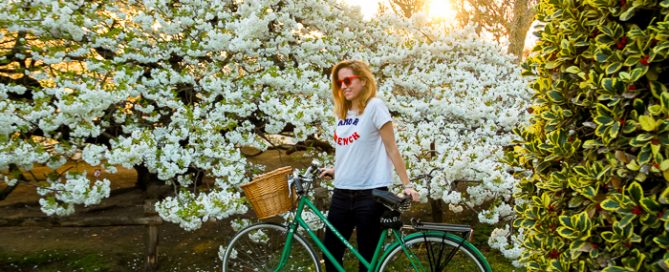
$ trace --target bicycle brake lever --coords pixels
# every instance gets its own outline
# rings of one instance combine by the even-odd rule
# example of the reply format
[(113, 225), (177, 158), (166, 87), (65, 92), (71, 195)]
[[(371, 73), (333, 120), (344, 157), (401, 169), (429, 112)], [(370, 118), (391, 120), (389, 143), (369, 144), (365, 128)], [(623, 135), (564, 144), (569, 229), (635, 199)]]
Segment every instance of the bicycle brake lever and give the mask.
[(399, 207), (398, 207), (400, 211), (406, 211), (410, 209), (412, 199), (410, 195), (408, 197), (403, 199), (399, 204)]

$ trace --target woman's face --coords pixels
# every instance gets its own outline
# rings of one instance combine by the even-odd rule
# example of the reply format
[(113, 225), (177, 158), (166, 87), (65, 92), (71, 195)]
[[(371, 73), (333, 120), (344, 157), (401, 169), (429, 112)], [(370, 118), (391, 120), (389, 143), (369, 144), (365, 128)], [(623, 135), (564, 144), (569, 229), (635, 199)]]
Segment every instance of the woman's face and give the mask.
[(365, 81), (359, 78), (353, 72), (350, 68), (342, 68), (337, 72), (338, 78), (338, 82), (340, 89), (344, 96), (346, 100), (354, 102), (359, 98), (366, 83)]

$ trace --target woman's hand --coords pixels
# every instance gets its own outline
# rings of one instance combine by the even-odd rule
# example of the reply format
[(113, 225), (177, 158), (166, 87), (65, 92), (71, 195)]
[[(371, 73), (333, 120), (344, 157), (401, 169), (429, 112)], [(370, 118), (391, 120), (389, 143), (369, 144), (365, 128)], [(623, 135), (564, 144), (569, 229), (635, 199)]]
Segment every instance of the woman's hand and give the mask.
[(319, 178), (323, 178), (325, 176), (329, 176), (333, 178), (334, 176), (334, 168), (320, 168), (321, 172), (319, 176)]
[(405, 195), (406, 196), (410, 196), (413, 202), (418, 202), (420, 198), (420, 194), (415, 190), (412, 188), (405, 188), (403, 192)]

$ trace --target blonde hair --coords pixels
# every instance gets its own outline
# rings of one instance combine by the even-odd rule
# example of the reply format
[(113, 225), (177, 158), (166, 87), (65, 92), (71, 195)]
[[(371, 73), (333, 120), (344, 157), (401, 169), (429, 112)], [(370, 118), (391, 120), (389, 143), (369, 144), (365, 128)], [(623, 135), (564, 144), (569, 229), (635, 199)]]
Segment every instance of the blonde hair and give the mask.
[(334, 108), (335, 114), (339, 119), (346, 119), (347, 111), (351, 109), (352, 105), (351, 101), (346, 100), (337, 81), (339, 80), (338, 73), (341, 69), (348, 68), (352, 70), (353, 74), (359, 77), (359, 80), (366, 81), (360, 94), (360, 106), (358, 114), (362, 114), (369, 100), (376, 96), (377, 88), (377, 84), (375, 79), (367, 64), (359, 60), (345, 60), (334, 65), (331, 75), (332, 87), (332, 94), (334, 99), (335, 109)]

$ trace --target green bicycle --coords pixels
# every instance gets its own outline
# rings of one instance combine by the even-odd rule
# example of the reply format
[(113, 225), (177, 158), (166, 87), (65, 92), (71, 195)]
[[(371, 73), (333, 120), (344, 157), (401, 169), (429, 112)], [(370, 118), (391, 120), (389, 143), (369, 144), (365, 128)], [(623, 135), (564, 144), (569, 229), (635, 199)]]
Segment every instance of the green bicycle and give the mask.
[(370, 271), (491, 271), (490, 265), (480, 251), (469, 242), (474, 231), (469, 225), (462, 225), (421, 222), (412, 219), (411, 225), (404, 225), (400, 220), (401, 210), (407, 209), (411, 199), (403, 198), (386, 191), (373, 190), (374, 199), (389, 208), (382, 218), (382, 224), (386, 230), (381, 235), (371, 262), (364, 259), (360, 254), (331, 224), (312, 202), (308, 196), (318, 171), (317, 165), (312, 165), (304, 173), (292, 175), (291, 182), (298, 197), (298, 202), (293, 218), (285, 225), (270, 223), (259, 223), (246, 227), (233, 236), (226, 249), (223, 258), (223, 272), (270, 271), (322, 271), (321, 264), (317, 253), (298, 230), (304, 230), (311, 240), (341, 272), (346, 270), (337, 263), (302, 215), (305, 207), (309, 208), (315, 216), (341, 240), (355, 257)]

